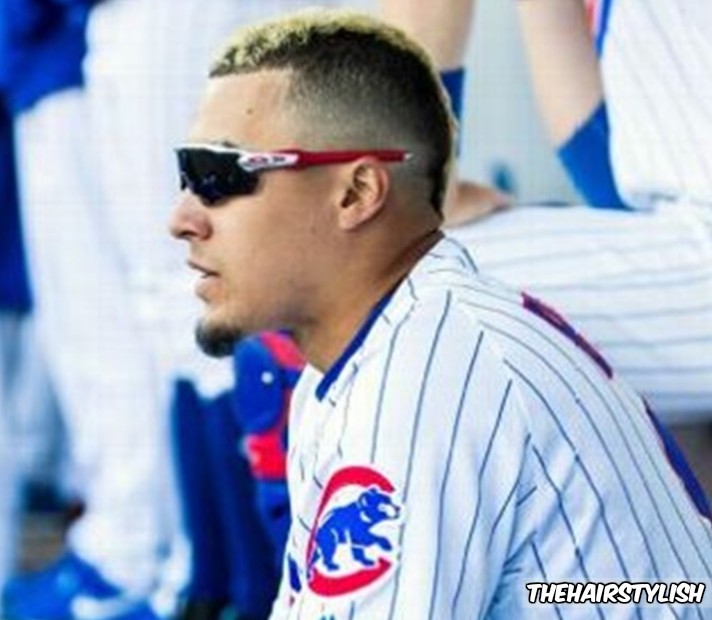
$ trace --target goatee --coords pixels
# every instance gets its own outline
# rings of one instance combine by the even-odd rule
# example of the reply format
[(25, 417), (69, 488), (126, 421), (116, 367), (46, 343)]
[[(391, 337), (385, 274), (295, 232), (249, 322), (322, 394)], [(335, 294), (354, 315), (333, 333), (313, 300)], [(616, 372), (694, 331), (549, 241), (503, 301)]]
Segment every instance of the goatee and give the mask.
[(197, 325), (195, 331), (195, 338), (199, 347), (206, 355), (217, 358), (222, 358), (232, 355), (235, 344), (241, 340), (244, 336), (241, 330), (224, 326), (211, 326), (201, 321)]

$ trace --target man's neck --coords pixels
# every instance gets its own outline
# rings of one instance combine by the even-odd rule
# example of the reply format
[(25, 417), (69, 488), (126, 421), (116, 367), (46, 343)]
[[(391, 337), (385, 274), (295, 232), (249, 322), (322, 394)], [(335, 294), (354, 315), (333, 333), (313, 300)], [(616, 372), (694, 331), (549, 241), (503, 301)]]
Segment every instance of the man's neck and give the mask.
[(443, 232), (437, 228), (428, 231), (408, 245), (381, 269), (359, 279), (349, 278), (337, 284), (324, 307), (321, 319), (314, 322), (309, 326), (295, 331), (295, 336), (302, 352), (310, 364), (322, 371), (327, 371), (336, 361), (346, 349), (373, 309), (383, 297), (393, 291), (427, 252), (443, 238)]

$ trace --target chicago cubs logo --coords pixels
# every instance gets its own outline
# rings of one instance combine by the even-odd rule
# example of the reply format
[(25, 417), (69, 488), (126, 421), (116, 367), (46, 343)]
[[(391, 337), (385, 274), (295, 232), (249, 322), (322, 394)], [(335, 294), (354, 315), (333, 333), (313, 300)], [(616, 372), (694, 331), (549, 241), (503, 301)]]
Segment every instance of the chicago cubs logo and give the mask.
[(394, 565), (396, 552), (393, 542), (398, 529), (394, 526), (401, 515), (401, 507), (394, 499), (395, 488), (382, 474), (368, 467), (352, 466), (336, 471), (326, 486), (317, 513), (307, 547), (306, 561), (308, 586), (316, 594), (327, 597), (350, 594), (373, 584), (388, 574)]

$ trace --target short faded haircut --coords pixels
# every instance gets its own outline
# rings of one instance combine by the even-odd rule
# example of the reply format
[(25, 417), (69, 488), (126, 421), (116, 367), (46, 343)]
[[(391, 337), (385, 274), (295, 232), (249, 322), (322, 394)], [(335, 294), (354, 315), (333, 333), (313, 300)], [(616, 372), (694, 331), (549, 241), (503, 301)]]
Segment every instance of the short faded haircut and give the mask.
[(399, 148), (412, 152), (412, 159), (398, 166), (397, 173), (429, 193), (427, 199), (437, 212), (441, 211), (453, 150), (455, 125), (443, 87), (427, 53), (401, 31), (368, 16), (348, 11), (312, 10), (236, 31), (211, 68), (210, 78), (269, 70), (291, 71), (288, 101), (312, 143), (311, 147), (341, 149)]

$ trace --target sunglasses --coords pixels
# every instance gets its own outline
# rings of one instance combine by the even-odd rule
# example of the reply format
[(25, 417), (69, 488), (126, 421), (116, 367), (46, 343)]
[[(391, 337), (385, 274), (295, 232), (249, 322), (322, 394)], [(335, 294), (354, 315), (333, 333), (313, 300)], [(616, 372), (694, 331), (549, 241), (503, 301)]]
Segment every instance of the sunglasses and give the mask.
[(290, 149), (265, 152), (255, 152), (229, 146), (206, 144), (182, 145), (176, 149), (181, 189), (187, 189), (200, 198), (205, 205), (213, 205), (228, 197), (250, 195), (257, 190), (260, 172), (277, 169), (303, 169), (309, 167), (351, 162), (362, 157), (370, 156), (384, 162), (403, 162), (411, 156), (408, 152), (401, 150), (372, 150), (310, 151)]

